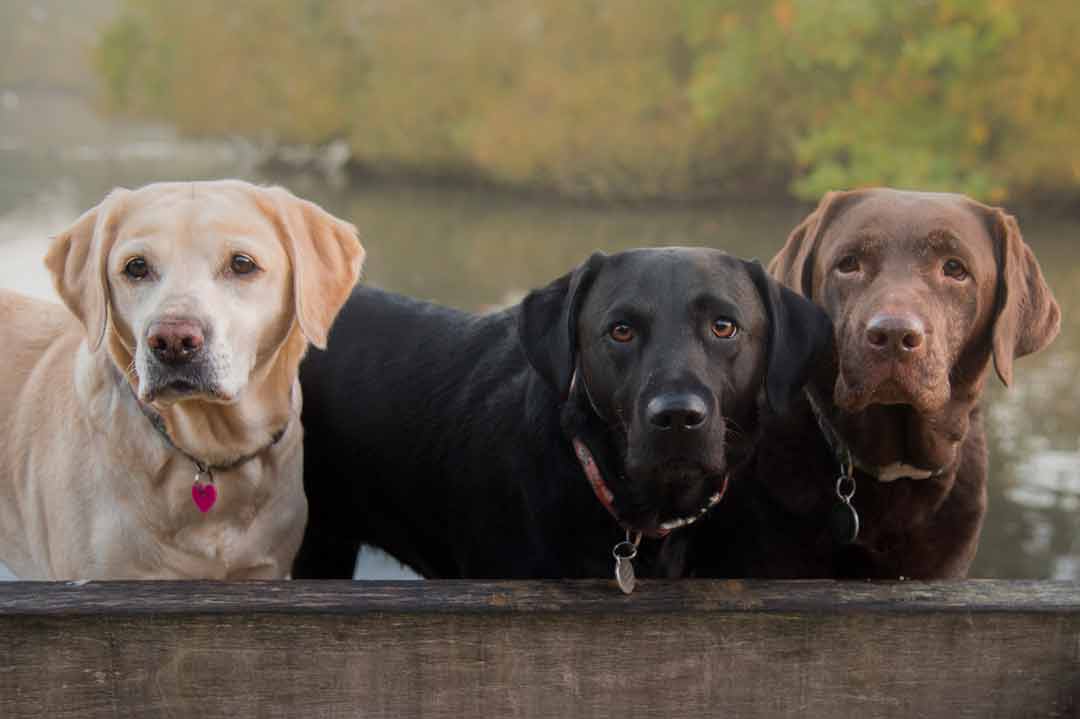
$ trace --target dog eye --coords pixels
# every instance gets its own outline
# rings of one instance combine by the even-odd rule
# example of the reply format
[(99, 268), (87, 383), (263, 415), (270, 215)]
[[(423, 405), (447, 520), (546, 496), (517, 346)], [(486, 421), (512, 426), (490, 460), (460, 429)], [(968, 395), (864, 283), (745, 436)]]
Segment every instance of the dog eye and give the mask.
[(730, 320), (725, 318), (721, 318), (714, 321), (711, 328), (714, 335), (719, 338), (724, 339), (729, 339), (734, 337), (737, 333), (738, 329), (736, 324)]
[(237, 254), (232, 257), (230, 264), (231, 271), (237, 275), (246, 275), (251, 273), (258, 269), (258, 267), (254, 260), (248, 256), (241, 254)]
[(836, 266), (837, 271), (844, 274), (849, 274), (858, 271), (860, 268), (860, 264), (858, 258), (854, 255), (846, 255), (840, 260)]
[(150, 269), (148, 264), (144, 258), (140, 257), (135, 257), (128, 260), (123, 269), (124, 274), (132, 279), (139, 280), (145, 278), (149, 273)]
[(956, 280), (961, 281), (968, 277), (968, 270), (962, 262), (956, 259), (948, 259), (943, 266), (943, 271), (944, 275)]
[(609, 331), (611, 338), (620, 343), (627, 343), (634, 339), (635, 333), (632, 327), (625, 323), (620, 322), (613, 325)]

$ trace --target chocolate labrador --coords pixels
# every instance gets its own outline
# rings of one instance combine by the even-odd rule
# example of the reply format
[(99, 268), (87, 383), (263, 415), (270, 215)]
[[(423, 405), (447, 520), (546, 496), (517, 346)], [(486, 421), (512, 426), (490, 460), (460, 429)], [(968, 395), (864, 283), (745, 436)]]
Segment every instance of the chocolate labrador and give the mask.
[(975, 554), (986, 505), (987, 453), (978, 400), (993, 364), (1006, 386), (1012, 381), (1014, 359), (1040, 350), (1058, 334), (1061, 313), (1013, 216), (958, 195), (876, 190), (829, 193), (796, 230), (770, 265), (770, 272), (783, 283), (823, 307), (835, 325), (836, 358), (814, 371), (804, 399), (787, 418), (769, 420), (761, 450), (726, 504), (697, 535), (692, 565), (702, 575), (793, 577), (964, 577)]
[[(628, 538), (662, 537), (697, 518), (723, 495), (728, 474), (751, 454), (761, 402), (781, 411), (799, 392), (813, 356), (828, 343), (832, 331), (823, 311), (769, 278), (763, 268), (713, 249), (637, 249), (609, 256), (599, 254), (517, 305), (490, 315), (474, 315), (367, 288), (356, 291), (344, 309), (325, 352), (313, 352), (303, 364), (306, 490), (312, 513), (295, 572), (297, 577), (350, 577), (360, 543), (378, 545), (426, 577), (611, 577), (613, 547)], [(641, 543), (638, 570), (666, 576), (683, 572), (677, 533), (667, 540)]]

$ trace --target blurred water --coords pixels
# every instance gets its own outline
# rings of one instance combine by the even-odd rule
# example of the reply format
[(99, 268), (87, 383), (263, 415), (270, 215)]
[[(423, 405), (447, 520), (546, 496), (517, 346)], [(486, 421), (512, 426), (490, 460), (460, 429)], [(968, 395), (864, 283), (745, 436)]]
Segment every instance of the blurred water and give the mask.
[[(473, 191), (385, 184), (344, 187), (313, 176), (294, 176), (282, 183), (358, 225), (369, 253), (365, 282), (468, 309), (482, 309), (515, 301), (530, 288), (547, 283), (596, 250), (615, 251), (633, 246), (702, 245), (720, 247), (744, 256), (771, 257), (806, 209), (789, 206), (747, 205), (685, 209), (575, 206)], [(987, 398), (991, 459), (991, 508), (973, 574), (977, 576), (1080, 579), (1080, 419), (1080, 390), (1075, 383), (1080, 339), (1073, 310), (1080, 304), (1080, 245), (1075, 242), (1080, 222), (1021, 215), (1021, 228), (1039, 257), (1065, 313), (1062, 337), (1047, 351), (1018, 363), (1015, 386), (1007, 391), (995, 385)], [(115, 186), (136, 186), (155, 179), (184, 179), (237, 176), (256, 181), (274, 181), (254, 172), (242, 145), (178, 142), (165, 135), (135, 143), (39, 149), (0, 145), (0, 285), (47, 298), (53, 294), (41, 263), (49, 239)], [(404, 576), (394, 559), (367, 553), (360, 558), (361, 576)]]

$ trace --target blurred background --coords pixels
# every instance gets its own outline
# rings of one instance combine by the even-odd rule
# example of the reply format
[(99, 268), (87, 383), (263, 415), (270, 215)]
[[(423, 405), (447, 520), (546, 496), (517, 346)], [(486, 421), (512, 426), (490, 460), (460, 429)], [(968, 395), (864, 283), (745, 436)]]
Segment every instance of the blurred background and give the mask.
[[(369, 251), (366, 282), (468, 309), (505, 305), (567, 270), (592, 251), (654, 245), (709, 245), (768, 260), (823, 191), (878, 184), (966, 193), (1015, 212), (1064, 309), (1063, 334), (1049, 350), (1020, 362), (1014, 388), (993, 387), (987, 399), (991, 457), (991, 506), (974, 576), (1080, 579), (1080, 333), (1080, 243), (1080, 5), (1072, 0), (829, 1), (825, 0), (236, 0), (4, 0), (0, 5), (0, 286), (52, 297), (41, 262), (49, 238), (116, 186), (136, 186), (153, 180), (233, 177), (283, 184), (358, 225)], [(397, 576), (392, 560), (367, 563), (363, 576)]]

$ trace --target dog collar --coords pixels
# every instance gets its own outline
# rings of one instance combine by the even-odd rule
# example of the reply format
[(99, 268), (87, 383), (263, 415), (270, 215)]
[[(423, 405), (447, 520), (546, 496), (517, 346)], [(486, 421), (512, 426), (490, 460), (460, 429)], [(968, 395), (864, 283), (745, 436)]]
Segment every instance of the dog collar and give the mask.
[[(823, 438), (833, 453), (839, 466), (839, 474), (835, 480), (834, 491), (835, 499), (829, 511), (828, 521), (830, 533), (835, 544), (842, 546), (856, 543), (861, 529), (860, 517), (852, 502), (857, 487), (855, 475), (856, 469), (884, 484), (905, 476), (910, 476), (910, 472), (902, 473), (904, 465), (893, 465), (883, 468), (881, 472), (872, 471), (860, 462), (825, 416), (808, 389), (804, 392)], [(923, 475), (915, 478), (922, 479), (934, 477), (942, 473), (923, 470)]]
[(286, 420), (285, 424), (271, 436), (270, 442), (251, 453), (224, 464), (210, 464), (195, 457), (177, 445), (169, 435), (163, 417), (152, 408), (140, 401), (132, 389), (133, 398), (142, 413), (166, 443), (171, 448), (193, 463), (196, 470), (191, 492), (193, 501), (200, 512), (207, 513), (217, 501), (217, 491), (214, 482), (214, 473), (231, 471), (254, 459), (280, 442), (289, 427), (290, 420)]
[(883, 483), (888, 483), (905, 477), (917, 480), (934, 478), (944, 473), (944, 469), (928, 470), (898, 463), (882, 467), (873, 468), (860, 460), (840, 437), (838, 432), (828, 420), (808, 389), (804, 393), (823, 437), (834, 454), (844, 473), (853, 478), (855, 469)]
[(808, 390), (803, 390), (823, 438), (833, 453), (839, 466), (840, 473), (836, 479), (834, 491), (836, 502), (831, 506), (828, 519), (829, 529), (835, 544), (843, 546), (853, 544), (857, 541), (861, 525), (859, 516), (852, 502), (857, 487), (855, 479), (855, 462), (849, 448), (825, 417)]
[(643, 532), (628, 525), (621, 520), (614, 506), (614, 495), (602, 478), (598, 465), (589, 449), (579, 437), (573, 437), (572, 443), (577, 457), (588, 482), (596, 498), (621, 527), (630, 533), (643, 534), (655, 538), (663, 538), (675, 530), (688, 526), (701, 518), (721, 500), (726, 491), (728, 483), (728, 475), (724, 476), (722, 487), (709, 498), (705, 505), (692, 515), (667, 521), (659, 525), (658, 529), (647, 532)]

